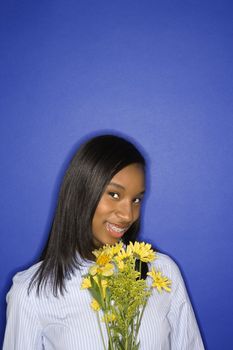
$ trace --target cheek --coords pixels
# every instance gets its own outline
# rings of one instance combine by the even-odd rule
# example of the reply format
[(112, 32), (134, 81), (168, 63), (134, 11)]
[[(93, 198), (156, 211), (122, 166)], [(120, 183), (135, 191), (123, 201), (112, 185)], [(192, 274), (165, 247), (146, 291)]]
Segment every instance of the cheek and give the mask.
[(134, 213), (134, 221), (135, 221), (139, 218), (140, 214), (140, 208), (137, 208)]
[(141, 206), (137, 207), (134, 209), (134, 221), (136, 221), (140, 216), (140, 211), (141, 213), (140, 207)]
[(103, 201), (99, 203), (96, 209), (94, 217), (99, 218), (103, 217), (109, 210), (109, 206), (107, 205), (106, 201)]
[(104, 194), (101, 199), (96, 209), (96, 214), (99, 216), (106, 215), (110, 213), (114, 210), (114, 204), (112, 200), (106, 195)]
[(106, 200), (104, 200), (102, 199), (99, 203), (96, 209), (93, 219), (93, 225), (98, 225), (102, 223), (105, 219), (110, 210), (109, 209), (109, 205)]

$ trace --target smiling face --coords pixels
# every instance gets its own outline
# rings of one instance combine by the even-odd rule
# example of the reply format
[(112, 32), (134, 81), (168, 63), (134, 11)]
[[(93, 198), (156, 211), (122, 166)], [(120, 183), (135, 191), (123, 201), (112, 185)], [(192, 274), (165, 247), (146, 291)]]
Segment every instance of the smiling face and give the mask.
[(102, 244), (113, 244), (120, 240), (134, 222), (139, 218), (141, 202), (145, 188), (144, 170), (140, 164), (135, 163), (125, 167), (115, 175), (107, 186), (99, 202), (94, 215), (92, 223), (92, 230), (95, 242), (99, 245)]

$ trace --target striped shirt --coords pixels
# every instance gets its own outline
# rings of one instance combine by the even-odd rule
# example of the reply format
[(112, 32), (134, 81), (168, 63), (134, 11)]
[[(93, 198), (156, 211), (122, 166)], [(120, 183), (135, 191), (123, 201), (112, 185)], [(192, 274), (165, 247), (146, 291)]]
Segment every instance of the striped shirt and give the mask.
[[(83, 262), (83, 265), (66, 284), (67, 291), (64, 296), (54, 297), (51, 292), (43, 293), (38, 297), (34, 288), (28, 296), (27, 290), (30, 280), (38, 267), (38, 263), (25, 271), (17, 273), (13, 279), (13, 285), (7, 295), (7, 322), (4, 341), (3, 350), (76, 350), (80, 349), (91, 350), (103, 350), (102, 341), (96, 315), (90, 306), (91, 297), (89, 291), (80, 289), (82, 277), (88, 270), (93, 262)], [(140, 350), (200, 350), (204, 349), (200, 334), (184, 283), (178, 268), (172, 259), (162, 253), (157, 253), (157, 259), (152, 264), (172, 281), (172, 289), (170, 293), (164, 292), (160, 294), (157, 290), (153, 290), (145, 310), (139, 332)], [(103, 331), (106, 344), (107, 344), (107, 335), (103, 325)]]

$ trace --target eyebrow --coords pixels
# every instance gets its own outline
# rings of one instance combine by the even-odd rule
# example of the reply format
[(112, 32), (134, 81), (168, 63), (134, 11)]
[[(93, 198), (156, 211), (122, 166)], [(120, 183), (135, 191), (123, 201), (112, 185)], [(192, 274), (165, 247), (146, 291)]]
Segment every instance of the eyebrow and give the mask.
[[(113, 186), (123, 190), (125, 190), (125, 187), (119, 184), (114, 182), (111, 182), (107, 185), (109, 186)], [(143, 195), (145, 192), (145, 190), (144, 190), (140, 192), (139, 195)]]

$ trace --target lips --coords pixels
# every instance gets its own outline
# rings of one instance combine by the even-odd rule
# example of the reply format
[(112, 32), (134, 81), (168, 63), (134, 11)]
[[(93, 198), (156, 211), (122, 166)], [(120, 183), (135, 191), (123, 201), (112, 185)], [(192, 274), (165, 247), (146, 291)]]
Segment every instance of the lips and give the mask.
[(119, 238), (123, 236), (125, 232), (129, 229), (129, 225), (127, 226), (122, 226), (115, 224), (114, 224), (107, 222), (106, 224), (106, 228), (109, 233), (113, 236)]

